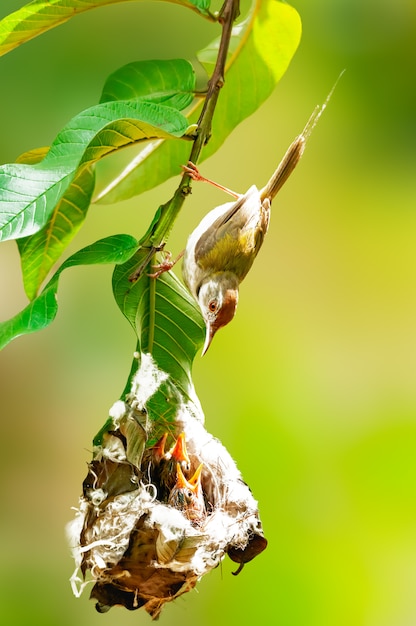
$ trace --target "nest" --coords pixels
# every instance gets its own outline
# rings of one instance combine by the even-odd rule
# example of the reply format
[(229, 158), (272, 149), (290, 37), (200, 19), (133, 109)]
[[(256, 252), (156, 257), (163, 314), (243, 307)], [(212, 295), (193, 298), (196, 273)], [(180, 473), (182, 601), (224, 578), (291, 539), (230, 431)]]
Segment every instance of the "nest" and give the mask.
[(99, 612), (105, 612), (115, 605), (121, 605), (131, 610), (143, 607), (154, 620), (158, 617), (164, 604), (191, 590), (201, 577), (219, 564), (226, 554), (240, 565), (236, 573), (266, 547), (256, 502), (227, 450), (219, 441), (208, 433), (189, 405), (183, 404), (176, 416), (173, 433), (167, 430), (153, 445), (139, 446), (140, 440), (149, 444), (149, 425), (143, 422), (144, 407), (136, 403), (138, 397), (133, 385), (132, 392), (125, 402), (117, 402), (111, 412), (112, 422), (100, 445), (96, 447), (83, 487), (83, 493), (75, 518), (67, 527), (76, 566), (71, 582), (75, 594), (79, 596), (90, 578), (94, 584), (91, 593)]

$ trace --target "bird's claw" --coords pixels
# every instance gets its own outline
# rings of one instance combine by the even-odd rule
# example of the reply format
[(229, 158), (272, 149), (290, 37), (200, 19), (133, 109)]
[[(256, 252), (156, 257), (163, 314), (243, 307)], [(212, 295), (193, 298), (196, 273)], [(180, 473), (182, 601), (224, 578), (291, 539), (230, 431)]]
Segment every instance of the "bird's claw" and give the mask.
[(172, 261), (172, 254), (167, 251), (163, 260), (158, 264), (151, 266), (155, 271), (152, 273), (148, 273), (148, 277), (155, 279), (159, 278), (164, 272), (171, 270), (173, 266), (176, 262), (176, 259)]
[(172, 268), (182, 257), (184, 253), (184, 249), (176, 258), (172, 260), (172, 254), (168, 251), (164, 251), (164, 259), (158, 264), (152, 266), (153, 269), (156, 271), (148, 274), (149, 277), (155, 279), (159, 278), (163, 273), (172, 269)]
[(225, 192), (235, 198), (238, 199), (240, 195), (226, 187), (216, 182), (201, 175), (196, 165), (189, 160), (187, 165), (182, 165), (182, 170), (193, 180), (197, 182), (205, 182)]
[(197, 167), (193, 162), (189, 161), (187, 165), (182, 165), (181, 167), (185, 174), (189, 175), (192, 180), (197, 181), (205, 182), (207, 179), (204, 178), (200, 173)]

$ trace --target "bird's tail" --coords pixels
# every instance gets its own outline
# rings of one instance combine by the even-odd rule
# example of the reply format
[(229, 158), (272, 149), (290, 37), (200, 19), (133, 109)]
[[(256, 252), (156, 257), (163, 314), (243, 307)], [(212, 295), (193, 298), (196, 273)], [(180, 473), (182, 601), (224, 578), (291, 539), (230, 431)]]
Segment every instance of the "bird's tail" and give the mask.
[(305, 149), (307, 141), (325, 109), (339, 81), (345, 70), (343, 70), (340, 74), (328, 95), (325, 101), (322, 105), (317, 105), (300, 135), (296, 138), (289, 147), (277, 168), (267, 183), (260, 192), (260, 196), (262, 201), (266, 199), (272, 200), (287, 180), (299, 162)]

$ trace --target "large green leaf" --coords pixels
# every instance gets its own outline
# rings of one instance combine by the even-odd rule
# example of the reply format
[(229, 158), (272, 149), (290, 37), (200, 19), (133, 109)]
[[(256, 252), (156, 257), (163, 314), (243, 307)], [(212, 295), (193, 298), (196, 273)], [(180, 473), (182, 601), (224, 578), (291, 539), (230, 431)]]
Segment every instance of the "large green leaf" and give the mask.
[[(42, 33), (65, 22), (76, 15), (91, 9), (107, 5), (119, 3), (128, 0), (35, 0), (4, 18), (0, 23), (0, 57), (20, 45)], [(195, 10), (205, 16), (209, 16), (209, 0), (168, 0)]]
[[(131, 100), (105, 102), (84, 111), (71, 120), (65, 128), (58, 134), (45, 158), (38, 164), (30, 165), (17, 163), (0, 166), (0, 240), (12, 239), (30, 235), (41, 229), (64, 194), (78, 171), (117, 149), (132, 143), (153, 138), (180, 138), (188, 128), (188, 120), (177, 110), (186, 107), (193, 99), (193, 94), (187, 90), (180, 93), (176, 90), (158, 91), (143, 99), (138, 98)], [(188, 64), (185, 74), (186, 87), (188, 86), (189, 75), (194, 73)]]
[(65, 261), (46, 286), (40, 295), (18, 314), (9, 320), (0, 323), (0, 350), (16, 337), (46, 328), (55, 318), (58, 307), (56, 296), (60, 274), (64, 269), (72, 266), (110, 263), (114, 264), (123, 263), (132, 256), (137, 249), (138, 243), (135, 238), (128, 235), (115, 235), (98, 241), (74, 254)]
[(108, 77), (104, 85), (100, 102), (106, 102), (116, 100), (128, 100), (138, 98), (148, 99), (152, 97), (154, 101), (157, 97), (160, 103), (167, 104), (163, 97), (169, 96), (169, 106), (182, 110), (189, 102), (188, 98), (183, 106), (182, 99), (195, 90), (195, 74), (192, 64), (184, 59), (171, 59), (169, 60), (144, 60), (130, 63), (118, 69)]
[[(138, 338), (138, 350), (146, 353), (150, 353), (160, 369), (168, 373), (177, 390), (183, 398), (195, 401), (191, 376), (191, 366), (196, 353), (204, 340), (204, 323), (197, 304), (183, 285), (172, 272), (166, 272), (156, 280), (150, 277), (145, 271), (135, 283), (130, 282), (129, 277), (147, 254), (147, 250), (139, 249), (139, 242), (131, 235), (115, 235), (96, 242), (84, 248), (68, 258), (54, 275), (37, 298), (32, 301), (26, 308), (11, 319), (0, 323), (0, 349), (19, 336), (44, 329), (53, 321), (57, 313), (58, 305), (56, 296), (60, 277), (63, 270), (72, 266), (98, 264), (116, 264), (113, 276), (113, 290), (117, 304), (132, 326)], [(166, 397), (158, 399), (166, 406)], [(173, 403), (166, 413), (174, 410)]]
[[(18, 247), (21, 259), (24, 286), (26, 294), (31, 301), (36, 296), (42, 284), (52, 267), (83, 224), (87, 214), (95, 184), (95, 176), (92, 168), (87, 168), (76, 175), (65, 194), (55, 208), (45, 226), (35, 234), (17, 240)], [(44, 148), (27, 152), (18, 159), (18, 163), (36, 163), (43, 159), (48, 149)]]
[(191, 365), (197, 351), (204, 341), (205, 329), (203, 320), (196, 302), (172, 272), (165, 272), (156, 280), (144, 272), (134, 284), (128, 280), (135, 268), (140, 264), (147, 253), (146, 250), (140, 250), (124, 264), (116, 267), (113, 276), (113, 290), (117, 304), (136, 332), (139, 343), (139, 350), (144, 353), (150, 353), (160, 369), (168, 373), (175, 382), (175, 385), (186, 398), (193, 395), (193, 387), (191, 377)]
[[(203, 151), (201, 160), (205, 159), (219, 148), (232, 130), (244, 119), (250, 115), (267, 99), (286, 70), (299, 44), (301, 33), (301, 23), (298, 13), (290, 6), (276, 0), (255, 0), (246, 20), (234, 27), (226, 66), (225, 85), (220, 95), (214, 115), (211, 140)], [(96, 200), (111, 203), (137, 195), (157, 185), (178, 172), (178, 164), (186, 162), (189, 156), (189, 146), (180, 142), (168, 142), (158, 140), (143, 148), (121, 174), (100, 193)], [(218, 49), (218, 39), (197, 55), (211, 74)], [(197, 122), (203, 104), (201, 100), (188, 113), (189, 124)]]
[[(92, 168), (79, 169), (64, 195), (55, 207), (45, 226), (35, 234), (17, 240), (21, 259), (25, 290), (30, 300), (36, 296), (43, 281), (54, 264), (80, 228), (86, 216), (94, 186), (94, 176)], [(195, 75), (192, 65), (187, 61), (182, 59), (167, 60), (152, 60), (129, 64), (124, 75), (110, 76), (104, 88), (102, 101), (121, 100), (128, 100), (144, 97), (160, 104), (167, 104), (175, 109), (181, 109), (188, 104), (195, 86)], [(37, 149), (20, 156), (16, 163), (34, 164), (40, 162), (48, 152), (47, 148)], [(135, 76), (133, 81), (131, 75)]]

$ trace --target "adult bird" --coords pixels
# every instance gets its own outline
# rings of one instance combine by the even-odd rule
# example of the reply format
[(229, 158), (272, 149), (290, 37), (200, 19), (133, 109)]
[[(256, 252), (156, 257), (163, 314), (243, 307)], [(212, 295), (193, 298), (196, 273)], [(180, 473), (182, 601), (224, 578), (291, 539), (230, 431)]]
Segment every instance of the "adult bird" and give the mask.
[(264, 187), (260, 190), (253, 184), (244, 195), (240, 195), (202, 176), (194, 164), (190, 162), (182, 168), (191, 179), (211, 183), (236, 197), (236, 201), (220, 205), (209, 212), (191, 234), (184, 252), (183, 267), (183, 276), (186, 284), (198, 303), (206, 325), (206, 335), (202, 355), (206, 352), (216, 332), (231, 321), (235, 314), (238, 301), (239, 285), (250, 269), (260, 249), (269, 226), (271, 202), (293, 171), (303, 155), (307, 140), (325, 108), (335, 88), (336, 82), (324, 104), (315, 108), (301, 134), (292, 142), (274, 173)]

